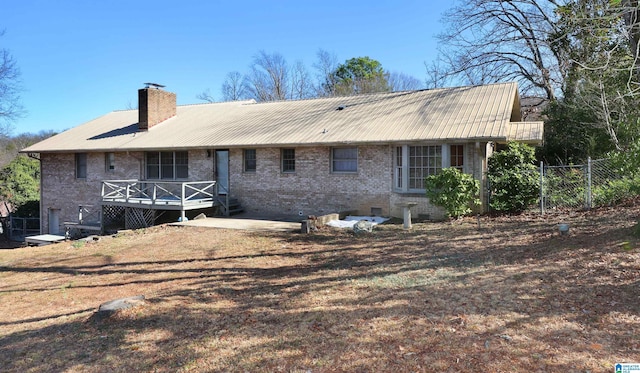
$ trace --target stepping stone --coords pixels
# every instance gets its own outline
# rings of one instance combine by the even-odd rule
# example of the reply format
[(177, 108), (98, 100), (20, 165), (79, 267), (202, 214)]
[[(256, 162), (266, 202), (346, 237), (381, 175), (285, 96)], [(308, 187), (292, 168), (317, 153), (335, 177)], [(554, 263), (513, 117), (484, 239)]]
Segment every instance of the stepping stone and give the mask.
[(144, 304), (145, 298), (142, 294), (137, 296), (129, 297), (110, 301), (104, 303), (99, 306), (97, 313), (103, 316), (107, 316), (120, 310), (127, 309)]

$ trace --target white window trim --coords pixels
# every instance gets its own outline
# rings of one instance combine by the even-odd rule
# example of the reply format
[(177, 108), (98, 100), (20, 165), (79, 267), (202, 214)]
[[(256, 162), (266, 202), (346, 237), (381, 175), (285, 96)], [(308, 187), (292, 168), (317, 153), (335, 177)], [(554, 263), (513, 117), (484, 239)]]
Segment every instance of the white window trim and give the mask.
[[(296, 161), (297, 159), (296, 149), (294, 148), (281, 148), (280, 153), (280, 170), (282, 174), (292, 174), (296, 173), (297, 169)], [(285, 170), (285, 161), (284, 154), (285, 150), (293, 150), (293, 158), (288, 160), (293, 160), (293, 170)]]
[[(75, 153), (74, 157), (75, 163), (74, 161), (75, 172), (74, 172), (76, 180), (85, 180), (87, 179), (88, 171), (88, 153)], [(80, 162), (79, 162), (82, 157), (84, 158), (84, 175), (80, 175)]]
[[(330, 169), (331, 173), (340, 174), (357, 174), (359, 170), (359, 151), (358, 147), (331, 147), (330, 150)], [(334, 150), (337, 149), (355, 149), (356, 151), (356, 159), (355, 157), (356, 165), (356, 169), (352, 171), (351, 170), (347, 171), (338, 171), (334, 169)]]
[(106, 152), (105, 155), (105, 172), (110, 173), (116, 172), (115, 171), (115, 153), (113, 152)]
[(448, 165), (445, 167), (451, 167), (450, 154), (450, 146), (454, 146), (459, 145), (463, 147), (463, 164), (462, 171), (463, 173), (467, 173), (468, 169), (468, 163), (469, 165), (467, 152), (468, 144), (462, 143), (453, 143), (449, 144), (443, 144), (444, 147), (446, 145), (447, 156), (448, 158), (446, 163), (445, 163), (443, 158), (443, 166), (444, 164)]
[[(409, 188), (409, 165), (410, 161), (409, 150), (410, 146), (440, 146), (441, 162), (441, 167), (443, 169), (445, 157), (443, 153), (443, 148), (446, 148), (445, 144), (405, 144), (393, 147), (394, 176), (393, 185), (394, 192), (405, 193), (412, 193), (421, 194), (425, 193), (426, 189)], [(402, 147), (402, 186), (400, 189), (397, 184), (399, 167), (396, 164), (397, 148)]]
[[(257, 149), (255, 148), (245, 148), (242, 150), (243, 162), (243, 171), (244, 173), (255, 174), (257, 171)], [(248, 150), (253, 150), (255, 155), (254, 162), (255, 160), (255, 165), (253, 169), (247, 169), (247, 160), (246, 155)]]
[[(467, 151), (468, 143), (444, 143), (442, 144), (410, 144), (397, 145), (392, 147), (393, 168), (393, 191), (401, 193), (425, 193), (426, 189), (421, 189), (409, 188), (409, 146), (441, 146), (441, 168), (446, 168), (451, 166), (450, 145), (463, 145), (463, 172), (467, 173), (469, 165)], [(396, 160), (398, 147), (402, 147), (402, 166), (398, 168)], [(402, 187), (398, 187), (398, 174), (401, 168), (402, 174)]]
[[(182, 181), (189, 180), (189, 170), (190, 166), (189, 162), (189, 151), (178, 151), (171, 150), (167, 151), (149, 151), (145, 152), (144, 158), (145, 166), (145, 180), (162, 181)], [(158, 153), (159, 159), (159, 177), (153, 179), (149, 178), (148, 172), (147, 153)], [(173, 178), (162, 178), (162, 160), (161, 162), (163, 152), (171, 152), (172, 156)], [(185, 152), (187, 155), (187, 177), (183, 178), (177, 178), (177, 172), (176, 153), (180, 152)]]

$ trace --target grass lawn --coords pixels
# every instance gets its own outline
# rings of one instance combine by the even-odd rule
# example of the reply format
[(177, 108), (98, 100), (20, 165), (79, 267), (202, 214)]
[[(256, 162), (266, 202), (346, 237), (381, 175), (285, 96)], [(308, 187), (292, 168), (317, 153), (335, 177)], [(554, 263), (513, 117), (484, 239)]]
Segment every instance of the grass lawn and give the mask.
[[(164, 226), (129, 232), (87, 243), (69, 242), (49, 246), (0, 250), (0, 370), (4, 372), (246, 372), (613, 372), (615, 362), (640, 362), (640, 232), (636, 229), (640, 216), (640, 201), (624, 206), (562, 216), (525, 215), (502, 218), (467, 219), (450, 223), (420, 223), (409, 232), (394, 224), (378, 226), (371, 235), (355, 236), (350, 231), (325, 228), (310, 235)], [(102, 302), (137, 295), (145, 295), (145, 304), (100, 320), (93, 314)], [(570, 235), (561, 236), (556, 229), (560, 220), (571, 223)]]

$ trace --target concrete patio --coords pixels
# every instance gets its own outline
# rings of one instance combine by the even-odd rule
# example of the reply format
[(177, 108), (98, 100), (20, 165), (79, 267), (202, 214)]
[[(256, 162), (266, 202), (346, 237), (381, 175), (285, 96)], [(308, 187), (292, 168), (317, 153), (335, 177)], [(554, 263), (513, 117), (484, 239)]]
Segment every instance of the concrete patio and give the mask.
[(209, 227), (223, 229), (233, 229), (257, 231), (300, 231), (301, 227), (300, 221), (291, 221), (292, 219), (277, 217), (263, 217), (244, 215), (246, 216), (222, 217), (209, 217), (202, 219), (198, 219), (181, 222), (171, 223), (171, 225), (182, 226)]

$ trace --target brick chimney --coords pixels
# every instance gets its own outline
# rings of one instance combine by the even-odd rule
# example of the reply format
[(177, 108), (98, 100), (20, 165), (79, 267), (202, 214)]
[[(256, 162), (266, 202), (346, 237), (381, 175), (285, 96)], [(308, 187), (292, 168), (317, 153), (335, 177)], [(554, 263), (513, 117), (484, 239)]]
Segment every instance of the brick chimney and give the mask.
[(145, 83), (145, 88), (139, 90), (138, 95), (139, 103), (138, 107), (139, 115), (139, 121), (138, 125), (139, 131), (145, 131), (157, 124), (176, 115), (176, 94), (163, 90), (164, 86), (153, 83)]

